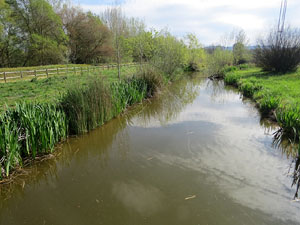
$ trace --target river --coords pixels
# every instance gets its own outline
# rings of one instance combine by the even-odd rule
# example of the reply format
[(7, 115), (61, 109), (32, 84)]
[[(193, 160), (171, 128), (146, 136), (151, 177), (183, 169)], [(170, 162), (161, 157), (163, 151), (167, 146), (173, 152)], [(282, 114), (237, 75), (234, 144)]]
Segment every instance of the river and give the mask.
[(292, 179), (288, 176), (291, 160), (282, 151), (274, 147), (272, 134), (278, 127), (261, 120), (260, 114), (251, 101), (242, 98), (236, 90), (224, 86), (222, 81), (211, 81), (200, 77), (192, 79), (185, 79), (175, 83), (154, 98), (128, 109), (124, 114), (87, 134), (79, 137), (72, 137), (58, 147), (53, 157), (29, 166), (9, 185), (1, 186), (0, 207), (0, 225), (100, 225), (152, 225), (221, 225), (300, 224), (300, 203), (292, 201), (296, 189), (291, 187)]

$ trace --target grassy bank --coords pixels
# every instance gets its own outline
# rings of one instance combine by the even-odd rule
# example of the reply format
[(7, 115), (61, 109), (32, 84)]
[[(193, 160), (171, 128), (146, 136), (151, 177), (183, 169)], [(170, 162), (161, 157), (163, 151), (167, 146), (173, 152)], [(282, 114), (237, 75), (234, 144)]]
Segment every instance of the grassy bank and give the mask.
[[(1, 169), (0, 178), (7, 177), (14, 168), (22, 166), (24, 159), (29, 158), (34, 158), (38, 155), (50, 153), (54, 148), (55, 144), (63, 140), (69, 135), (83, 134), (99, 126), (123, 112), (127, 107), (154, 95), (158, 88), (162, 87), (164, 83), (163, 77), (153, 70), (149, 68), (146, 70), (140, 71), (134, 75), (118, 80), (114, 77), (107, 76), (108, 80), (96, 75), (80, 76), (80, 79), (69, 83), (63, 81), (68, 79), (68, 77), (63, 80), (59, 77), (55, 78), (52, 84), (50, 78), (42, 80), (37, 87), (39, 87), (40, 100), (45, 102), (36, 103), (27, 98), (28, 102), (16, 103), (14, 107), (10, 107), (3, 112), (0, 117), (0, 165)], [(50, 90), (58, 89), (62, 91), (49, 98), (45, 97), (42, 93), (48, 91), (39, 86), (50, 81)], [(19, 85), (24, 82), (16, 82), (13, 91), (18, 92)], [(63, 87), (68, 83), (68, 87)], [(29, 82), (34, 83), (39, 81)]]
[(239, 89), (245, 97), (249, 97), (256, 101), (258, 107), (263, 115), (277, 121), (282, 128), (282, 132), (292, 138), (296, 137), (300, 138), (300, 70), (291, 73), (283, 74), (277, 74), (267, 73), (255, 67), (245, 69), (232, 71), (225, 73), (225, 83), (229, 85), (233, 85), (239, 88)]
[[(66, 90), (73, 86), (86, 86), (90, 79), (93, 79), (97, 77), (100, 77), (104, 79), (108, 82), (112, 82), (118, 80), (117, 75), (117, 70), (115, 67), (114, 69), (104, 70), (99, 73), (92, 74), (85, 73), (81, 75), (79, 74), (75, 75), (71, 73), (66, 75), (52, 76), (48, 78), (40, 78), (28, 80), (21, 80), (14, 82), (6, 83), (0, 83), (0, 112), (4, 112), (6, 108), (6, 104), (10, 107), (14, 106), (16, 102), (22, 102), (24, 101), (29, 102), (33, 101), (43, 103), (56, 103), (60, 95), (66, 93)], [(122, 67), (121, 72), (123, 78), (131, 76), (136, 73), (137, 67)]]

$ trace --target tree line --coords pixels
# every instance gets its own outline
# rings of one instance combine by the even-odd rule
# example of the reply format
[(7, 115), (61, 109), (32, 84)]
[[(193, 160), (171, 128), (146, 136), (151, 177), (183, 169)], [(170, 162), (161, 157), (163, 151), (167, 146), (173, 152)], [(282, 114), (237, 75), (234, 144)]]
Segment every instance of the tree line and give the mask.
[(165, 29), (159, 31), (147, 29), (146, 24), (141, 20), (137, 18), (129, 18), (123, 12), (121, 7), (117, 6), (108, 8), (100, 14), (95, 14), (91, 12), (85, 12), (79, 6), (75, 6), (71, 4), (65, 4), (58, 0), (0, 0), (0, 67), (7, 67), (30, 66), (68, 63), (81, 64), (94, 64), (112, 62), (116, 62), (118, 65), (123, 62), (150, 62), (167, 74), (171, 74), (180, 66), (191, 68), (201, 67), (205, 60), (205, 53), (202, 46), (193, 34), (188, 34), (185, 39), (178, 39)]

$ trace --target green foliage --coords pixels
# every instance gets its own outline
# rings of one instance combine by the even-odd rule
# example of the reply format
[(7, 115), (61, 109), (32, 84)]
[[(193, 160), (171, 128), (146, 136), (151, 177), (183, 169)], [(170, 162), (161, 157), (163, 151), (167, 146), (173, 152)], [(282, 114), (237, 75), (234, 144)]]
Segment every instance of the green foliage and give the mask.
[(4, 170), (7, 177), (11, 169), (22, 164), (22, 158), (31, 156), (31, 157), (35, 158), (37, 154), (44, 154), (52, 151), (55, 144), (66, 137), (67, 131), (66, 117), (64, 113), (54, 105), (48, 104), (40, 104), (25, 103), (21, 104), (16, 104), (16, 107), (12, 109), (8, 109), (4, 114), (0, 116), (0, 156), (1, 162), (0, 166), (3, 172)]
[(290, 134), (291, 136), (299, 138), (300, 136), (300, 109), (299, 105), (290, 105), (288, 106), (283, 106), (277, 109), (276, 112), (276, 119), (279, 124), (283, 129), (285, 132), (286, 133)]
[(184, 43), (173, 36), (172, 36), (169, 32), (163, 31), (159, 33), (156, 33), (155, 38), (155, 46), (154, 55), (150, 63), (160, 70), (169, 77), (171, 78), (178, 69), (183, 67), (185, 63), (184, 61), (185, 53), (185, 47)]
[(205, 67), (206, 59), (206, 54), (202, 46), (199, 42), (197, 38), (194, 34), (188, 34), (186, 37), (187, 45), (186, 60), (185, 60), (187, 64), (187, 70), (192, 71), (198, 71), (204, 68)]
[(112, 104), (110, 94), (108, 90), (100, 79), (93, 79), (89, 81), (86, 87), (75, 86), (70, 88), (67, 92), (60, 100), (60, 104), (68, 119), (69, 133), (72, 134), (81, 134), (89, 131), (101, 125), (106, 121), (113, 117)]
[(69, 61), (76, 64), (83, 63), (95, 63), (104, 62), (106, 57), (111, 57), (113, 54), (112, 48), (109, 43), (110, 39), (110, 33), (108, 29), (102, 22), (99, 17), (95, 15), (90, 12), (85, 13), (79, 8), (73, 7), (69, 7), (65, 4), (63, 8), (60, 12), (60, 15), (62, 19), (65, 28), (66, 28), (69, 39), (68, 42), (69, 51), (70, 51), (69, 57)]
[(149, 32), (143, 31), (137, 34), (137, 35), (130, 38), (130, 44), (132, 47), (132, 56), (134, 61), (139, 62), (141, 63), (150, 61), (153, 57), (154, 53), (154, 47), (155, 49), (154, 42), (154, 38), (152, 32)]
[(116, 116), (125, 110), (126, 107), (138, 102), (140, 102), (145, 98), (153, 95), (161, 83), (160, 77), (151, 70), (145, 70), (139, 74), (139, 75), (113, 82), (108, 86), (100, 79), (93, 77), (84, 87), (80, 86), (74, 86), (69, 89), (66, 94), (61, 97), (60, 104), (68, 119), (69, 133), (72, 134), (81, 134), (89, 131), (101, 125), (105, 122)]
[(208, 56), (207, 65), (207, 71), (209, 75), (213, 75), (224, 76), (224, 67), (229, 66), (233, 64), (233, 55), (231, 51), (220, 48), (222, 47), (217, 47), (213, 52), (213, 53)]
[(225, 83), (225, 84), (237, 86), (238, 82), (241, 77), (240, 75), (233, 73), (227, 73), (224, 79)]
[(243, 94), (244, 96), (249, 97), (253, 97), (254, 93), (260, 90), (262, 87), (257, 81), (256, 79), (250, 79), (248, 80), (243, 82), (239, 85), (239, 89)]
[(279, 107), (280, 99), (278, 97), (270, 96), (266, 96), (260, 100), (258, 100), (260, 111), (265, 115), (266, 115)]
[(64, 61), (66, 50), (65, 44), (67, 37), (63, 30), (60, 17), (54, 12), (52, 6), (45, 0), (7, 0), (7, 16), (2, 20), (6, 30), (2, 43), (6, 43), (7, 47), (3, 50), (9, 58), (2, 62), (2, 67), (5, 66), (38, 65), (42, 65), (54, 63), (56, 64)]

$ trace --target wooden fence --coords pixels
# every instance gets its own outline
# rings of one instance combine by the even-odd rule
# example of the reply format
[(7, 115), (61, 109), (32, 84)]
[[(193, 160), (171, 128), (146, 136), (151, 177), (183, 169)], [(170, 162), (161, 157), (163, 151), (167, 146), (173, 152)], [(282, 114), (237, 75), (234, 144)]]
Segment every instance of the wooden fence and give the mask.
[[(83, 72), (92, 73), (99, 72), (102, 70), (116, 68), (117, 66), (116, 64), (112, 64), (110, 65), (93, 66), (83, 67), (71, 67), (51, 68), (42, 69), (23, 71), (16, 71), (0, 72), (0, 81), (4, 80), (5, 84), (8, 80), (13, 79), (22, 79), (28, 77), (35, 77), (44, 76), (49, 77), (50, 75), (71, 74), (82, 74)], [(119, 66), (124, 67), (131, 67), (136, 66), (141, 64), (132, 63), (130, 64), (122, 64)]]

